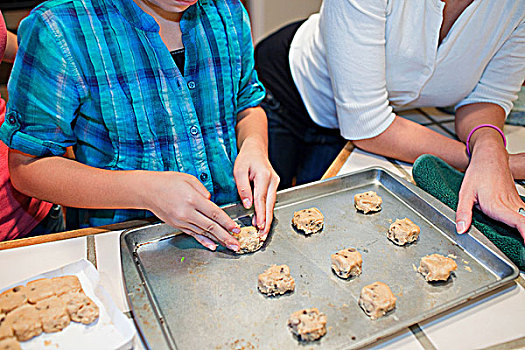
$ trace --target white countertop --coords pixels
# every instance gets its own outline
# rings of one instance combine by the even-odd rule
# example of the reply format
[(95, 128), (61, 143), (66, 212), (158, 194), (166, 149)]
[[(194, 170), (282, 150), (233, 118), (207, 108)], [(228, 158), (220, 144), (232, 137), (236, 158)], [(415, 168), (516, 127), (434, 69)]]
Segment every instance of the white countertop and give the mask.
[[(371, 347), (385, 349), (477, 349), (491, 347), (498, 344), (497, 349), (512, 349), (525, 348), (525, 283), (523, 273), (521, 280), (470, 304), (424, 322)], [(108, 291), (121, 311), (126, 313), (130, 310), (126, 300), (121, 271), (119, 238), (121, 231), (114, 231), (89, 237), (84, 237), (11, 249), (0, 251), (0, 265), (2, 269), (0, 276), (0, 288), (23, 280), (30, 277), (88, 257), (88, 251), (95, 251), (96, 259), (90, 254), (92, 262), (95, 263), (100, 274), (102, 286)], [(340, 174), (356, 171), (371, 166), (381, 166), (409, 181), (411, 180), (411, 165), (393, 161), (358, 150), (354, 150), (342, 168)], [(433, 109), (425, 109), (424, 113), (413, 111), (407, 113), (408, 117), (423, 124), (433, 123), (432, 127), (449, 136), (453, 135), (453, 124), (450, 116)], [(525, 128), (506, 126), (505, 130), (509, 143), (509, 148), (512, 152), (525, 151)], [(520, 187), (520, 192), (525, 193), (525, 189)], [(137, 349), (143, 346), (137, 342)]]

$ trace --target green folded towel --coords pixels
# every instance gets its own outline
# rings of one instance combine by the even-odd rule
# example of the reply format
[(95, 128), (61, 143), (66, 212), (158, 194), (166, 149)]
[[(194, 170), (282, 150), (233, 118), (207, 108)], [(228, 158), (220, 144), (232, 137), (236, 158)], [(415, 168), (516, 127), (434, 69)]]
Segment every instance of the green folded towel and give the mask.
[[(454, 210), (456, 210), (459, 197), (458, 195), (464, 175), (450, 166), (439, 158), (429, 155), (422, 155), (414, 162), (412, 173), (415, 181), (417, 185), (429, 193)], [(517, 265), (520, 270), (525, 270), (525, 248), (522, 237), (517, 230), (497, 221), (491, 219), (479, 211), (474, 208), (473, 215), (473, 225), (496, 245), (511, 260)]]

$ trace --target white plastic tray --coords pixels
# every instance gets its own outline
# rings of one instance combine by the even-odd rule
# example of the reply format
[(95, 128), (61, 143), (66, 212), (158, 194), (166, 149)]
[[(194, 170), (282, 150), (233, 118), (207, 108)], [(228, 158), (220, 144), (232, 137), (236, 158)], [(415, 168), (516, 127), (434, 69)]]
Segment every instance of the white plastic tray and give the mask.
[(0, 293), (15, 286), (25, 284), (36, 279), (57, 277), (67, 275), (74, 275), (78, 277), (85, 293), (96, 303), (100, 310), (99, 319), (92, 324), (88, 325), (73, 322), (61, 332), (53, 333), (43, 333), (39, 336), (25, 342), (21, 342), (22, 350), (61, 349), (131, 349), (136, 332), (133, 322), (122, 313), (108, 294), (99, 283), (99, 274), (92, 264), (83, 259), (76, 262), (62, 267), (30, 278), (0, 289)]

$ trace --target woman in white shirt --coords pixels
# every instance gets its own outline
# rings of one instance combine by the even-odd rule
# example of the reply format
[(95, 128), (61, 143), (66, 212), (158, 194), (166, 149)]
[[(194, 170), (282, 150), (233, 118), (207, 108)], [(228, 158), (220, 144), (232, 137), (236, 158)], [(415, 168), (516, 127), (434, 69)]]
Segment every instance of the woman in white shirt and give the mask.
[[(302, 124), (308, 125), (301, 135), (321, 134), (324, 148), (340, 149), (340, 141), (326, 136), (329, 130), (338, 129), (343, 137), (363, 150), (413, 163), (420, 154), (434, 154), (458, 169), (466, 171), (456, 217), (457, 233), (465, 233), (471, 224), (472, 206), (477, 205), (489, 216), (517, 228), (525, 238), (525, 218), (517, 212), (525, 206), (517, 192), (512, 179), (525, 179), (525, 154), (508, 155), (501, 130), (525, 77), (525, 0), (425, 0), (324, 0), (320, 13), (312, 16), (306, 22), (290, 25), (258, 44), (257, 55), (260, 78), (269, 91), (266, 107), (270, 125), (280, 132), (276, 134), (270, 129), (270, 156), (278, 173), (285, 168), (285, 174), (279, 174), (284, 185), (289, 184), (287, 176), (305, 177), (290, 169), (295, 159), (308, 157), (311, 152), (287, 155), (283, 144), (312, 138), (299, 136), (296, 129)], [(463, 144), (396, 115), (395, 111), (426, 106), (451, 106), (456, 106), (456, 133), (463, 142), (468, 142), (468, 150)], [(298, 161), (297, 168), (301, 168), (301, 163), (318, 164), (322, 173), (331, 159), (324, 159)], [(295, 101), (288, 102), (298, 95), (304, 106)], [(286, 128), (290, 129), (289, 136), (283, 136)], [(289, 62), (283, 63), (283, 54)]]

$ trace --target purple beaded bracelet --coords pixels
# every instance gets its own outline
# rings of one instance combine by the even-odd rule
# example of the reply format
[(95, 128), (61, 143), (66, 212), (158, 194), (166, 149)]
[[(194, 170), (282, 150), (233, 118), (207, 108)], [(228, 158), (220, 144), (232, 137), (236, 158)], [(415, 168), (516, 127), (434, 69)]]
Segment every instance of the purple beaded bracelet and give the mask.
[(503, 139), (504, 145), (505, 148), (507, 144), (506, 138), (502, 130), (496, 126), (491, 124), (480, 124), (472, 129), (469, 134), (466, 141), (466, 147), (469, 158), (471, 157), (470, 147), (469, 146), (470, 140), (474, 132), (479, 129), (485, 127), (489, 127), (494, 129), (499, 132)]

